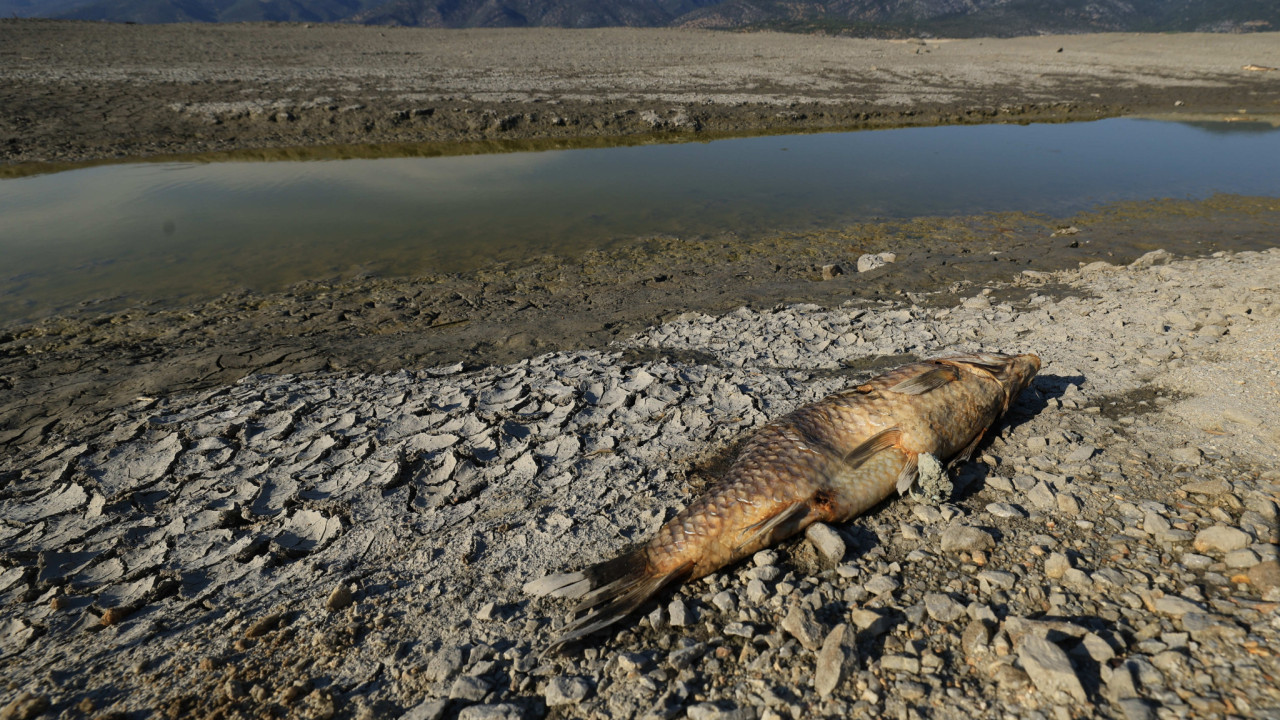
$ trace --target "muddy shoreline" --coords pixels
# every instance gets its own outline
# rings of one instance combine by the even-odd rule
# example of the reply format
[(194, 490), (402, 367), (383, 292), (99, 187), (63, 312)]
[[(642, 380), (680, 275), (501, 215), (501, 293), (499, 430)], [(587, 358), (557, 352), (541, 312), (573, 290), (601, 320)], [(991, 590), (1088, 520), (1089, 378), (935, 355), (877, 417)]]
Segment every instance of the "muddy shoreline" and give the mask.
[(329, 25), (188, 25), (142, 26), (35, 20), (0, 20), (0, 164), (64, 162), (247, 149), (375, 143), (447, 143), (504, 140), (645, 136), (668, 134), (716, 135), (970, 123), (1078, 120), (1137, 113), (1194, 112), (1217, 114), (1273, 112), (1280, 107), (1280, 72), (1248, 71), (1271, 55), (1278, 34), (1090, 35), (1007, 39), (888, 41), (761, 33), (722, 33), (680, 30), (440, 30)]

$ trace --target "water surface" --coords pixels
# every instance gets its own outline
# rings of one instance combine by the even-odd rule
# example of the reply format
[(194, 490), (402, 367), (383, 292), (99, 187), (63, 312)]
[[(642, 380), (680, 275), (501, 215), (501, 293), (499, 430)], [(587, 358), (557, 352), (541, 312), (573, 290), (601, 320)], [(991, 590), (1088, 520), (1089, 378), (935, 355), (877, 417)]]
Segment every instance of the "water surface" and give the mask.
[(101, 297), (125, 301), (197, 299), (240, 288), (271, 292), (301, 280), (342, 278), (360, 274), (407, 275), (458, 271), (548, 252), (574, 254), (628, 238), (658, 234), (722, 237), (728, 231), (746, 238), (765, 232), (835, 226), (875, 218), (1017, 210), (1066, 215), (1107, 201), (1203, 197), (1217, 192), (1280, 196), (1280, 130), (1262, 123), (1181, 123), (1115, 119), (1075, 124), (959, 126), (731, 139), (700, 143), (458, 156), (298, 162), (146, 163), (109, 165), (0, 181), (0, 323)]

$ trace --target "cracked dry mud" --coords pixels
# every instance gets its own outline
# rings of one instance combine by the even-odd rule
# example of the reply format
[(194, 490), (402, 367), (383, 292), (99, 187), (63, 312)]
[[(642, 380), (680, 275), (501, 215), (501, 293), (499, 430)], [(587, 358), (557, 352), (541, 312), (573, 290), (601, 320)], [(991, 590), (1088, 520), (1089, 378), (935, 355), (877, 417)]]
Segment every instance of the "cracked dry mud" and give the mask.
[[(478, 369), (458, 364), (419, 371), (253, 376), (198, 392), (151, 397), (105, 412), (76, 433), (19, 443), (0, 459), (0, 661), (10, 685), (0, 695), (7, 715), (223, 717), (599, 717), (779, 718), (812, 716), (1119, 718), (1276, 717), (1280, 712), (1280, 568), (1277, 564), (1280, 439), (1280, 249), (1177, 261), (1157, 251), (1126, 267), (1097, 262), (1072, 271), (1026, 271), (1013, 282), (974, 290), (956, 307), (931, 307), (904, 299), (683, 315), (594, 351), (562, 351)], [(958, 494), (940, 505), (896, 500), (851, 523), (789, 542), (676, 592), (565, 657), (540, 655), (569, 609), (559, 601), (525, 597), (518, 588), (528, 579), (595, 561), (645, 537), (709, 481), (743, 433), (797, 406), (911, 358), (975, 349), (1038, 352), (1045, 367), (976, 460), (957, 469)]]

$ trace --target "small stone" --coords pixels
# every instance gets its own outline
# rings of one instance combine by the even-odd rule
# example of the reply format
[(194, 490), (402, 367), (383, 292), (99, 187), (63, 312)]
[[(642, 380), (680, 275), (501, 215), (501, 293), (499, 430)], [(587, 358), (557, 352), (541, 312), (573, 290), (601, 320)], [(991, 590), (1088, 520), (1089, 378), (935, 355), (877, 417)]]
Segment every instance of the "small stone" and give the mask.
[(1218, 495), (1232, 492), (1232, 488), (1230, 484), (1224, 480), (1209, 480), (1199, 481), (1182, 485), (1179, 489), (1190, 494), (1213, 495)]
[(678, 596), (671, 601), (668, 607), (668, 615), (670, 620), (670, 624), (675, 627), (683, 627), (691, 625), (696, 622), (696, 616)]
[(444, 717), (450, 701), (447, 699), (437, 699), (423, 702), (412, 708), (402, 716), (401, 720), (439, 720)]
[(814, 546), (829, 566), (834, 566), (840, 563), (846, 551), (846, 545), (839, 533), (824, 523), (814, 523), (806, 529), (806, 537)]
[(457, 716), (458, 720), (521, 720), (524, 712), (520, 706), (512, 703), (501, 703), (488, 705), (474, 705), (461, 709)]
[(1066, 463), (1084, 463), (1091, 459), (1097, 451), (1097, 447), (1090, 445), (1082, 445), (1066, 455), (1064, 459)]
[(650, 663), (650, 657), (643, 653), (622, 653), (617, 656), (617, 664), (618, 670), (625, 674), (637, 673), (643, 670)]
[(844, 679), (850, 666), (850, 649), (845, 641), (846, 635), (852, 636), (846, 624), (840, 624), (828, 633), (819, 652), (814, 677), (814, 688), (822, 698), (829, 696)]
[(1263, 593), (1273, 589), (1280, 588), (1280, 562), (1273, 560), (1259, 563), (1248, 570), (1246, 574), (1250, 583)]
[(1053, 552), (1046, 558), (1044, 568), (1045, 575), (1053, 579), (1061, 579), (1072, 566), (1068, 557), (1061, 553)]
[(810, 650), (819, 650), (824, 637), (824, 628), (818, 623), (809, 609), (799, 604), (794, 604), (781, 624), (782, 629), (786, 631), (794, 637), (806, 648)]
[(1059, 511), (1070, 516), (1078, 516), (1081, 511), (1079, 500), (1071, 494), (1063, 493), (1057, 495), (1056, 499)]
[(1238, 529), (1221, 525), (1217, 525), (1200, 531), (1196, 536), (1193, 545), (1197, 551), (1202, 553), (1210, 551), (1224, 553), (1243, 548), (1250, 544), (1251, 540), (1249, 535)]
[(25, 691), (17, 696), (12, 702), (0, 709), (0, 720), (31, 720), (42, 714), (49, 708), (50, 704), (46, 697)]
[(882, 575), (878, 575), (869, 579), (864, 585), (865, 589), (872, 594), (879, 596), (885, 595), (897, 590), (901, 587), (901, 583), (897, 580), (888, 576)]
[(895, 262), (897, 257), (895, 253), (889, 252), (874, 254), (865, 254), (859, 257), (857, 264), (857, 269), (859, 273), (867, 272), (882, 267), (887, 264)]
[(1055, 495), (1044, 482), (1039, 482), (1026, 493), (1027, 498), (1032, 505), (1042, 510), (1047, 510), (1055, 508), (1057, 504)]
[(1025, 510), (1015, 504), (998, 502), (988, 504), (985, 509), (989, 514), (1002, 519), (1009, 519), (1024, 518), (1028, 516)]
[(903, 672), (911, 674), (918, 674), (920, 670), (920, 665), (919, 660), (913, 657), (898, 655), (886, 655), (881, 660), (881, 666), (882, 670), (898, 672)]
[(1034, 453), (1042, 451), (1048, 447), (1049, 443), (1048, 437), (1038, 436), (1028, 438), (1025, 442), (1025, 444), (1028, 450)]
[(844, 274), (843, 268), (837, 264), (827, 264), (822, 266), (821, 271), (823, 280), (831, 280)]
[(927, 524), (932, 524), (942, 520), (942, 514), (937, 508), (927, 505), (917, 504), (912, 507), (912, 511), (918, 519)]
[(1023, 639), (1018, 651), (1018, 658), (1024, 670), (1038, 689), (1047, 695), (1060, 691), (1069, 695), (1077, 701), (1083, 703), (1087, 701), (1087, 696), (1065, 652), (1048, 640), (1034, 635), (1026, 635)]
[(284, 616), (284, 613), (278, 612), (267, 615), (250, 626), (245, 633), (245, 638), (255, 638), (266, 634), (274, 630), (280, 623)]
[(328, 596), (325, 605), (327, 611), (332, 613), (340, 611), (350, 606), (354, 600), (353, 595), (349, 587), (346, 583), (339, 583)]
[(888, 631), (894, 624), (891, 616), (873, 610), (862, 608), (857, 608), (849, 612), (850, 619), (860, 632), (870, 637), (875, 637)]
[(1153, 606), (1156, 611), (1169, 615), (1176, 618), (1181, 617), (1189, 613), (1200, 613), (1204, 611), (1204, 608), (1196, 603), (1181, 597), (1167, 595), (1154, 601)]
[(489, 691), (490, 687), (489, 683), (482, 678), (463, 675), (456, 678), (450, 690), (449, 699), (460, 699), (475, 702), (481, 701)]
[(477, 620), (484, 622), (492, 620), (496, 611), (496, 602), (490, 601), (481, 607), (477, 612), (475, 616)]
[(1244, 548), (1228, 552), (1224, 558), (1224, 564), (1229, 568), (1235, 569), (1250, 568), (1259, 563), (1262, 559), (1254, 552), (1248, 548)]
[(758, 579), (753, 579), (748, 582), (746, 590), (746, 596), (748, 601), (755, 605), (759, 605), (769, 598), (769, 591), (763, 582)]
[(1129, 267), (1135, 269), (1147, 268), (1158, 265), (1164, 265), (1173, 261), (1173, 255), (1165, 249), (1158, 249), (1146, 253), (1130, 263)]
[(1116, 703), (1126, 720), (1154, 720), (1158, 717), (1153, 707), (1146, 701), (1140, 698), (1134, 697), (1119, 699)]
[(711, 603), (722, 612), (729, 613), (736, 611), (737, 607), (737, 603), (734, 594), (726, 590), (718, 593), (711, 598)]
[(989, 570), (982, 570), (977, 576), (980, 582), (986, 583), (998, 589), (1005, 590), (1011, 589), (1017, 581), (1017, 576), (1011, 573), (1001, 571)]
[(980, 550), (984, 551), (993, 549), (995, 545), (995, 540), (990, 534), (981, 529), (959, 524), (953, 524), (943, 534), (941, 540), (942, 549), (947, 552), (974, 551)]
[(1176, 464), (1189, 467), (1194, 467), (1199, 466), (1202, 462), (1202, 453), (1197, 447), (1184, 447), (1182, 448), (1175, 448), (1169, 451), (1169, 456)]
[(980, 295), (973, 297), (967, 298), (962, 302), (962, 306), (967, 309), (979, 310), (988, 309), (991, 307), (991, 301), (985, 296)]
[(1115, 652), (1111, 645), (1099, 636), (1091, 632), (1086, 634), (1081, 641), (1081, 647), (1085, 653), (1096, 662), (1100, 664), (1108, 662), (1115, 657)]
[(592, 690), (592, 685), (586, 678), (574, 676), (561, 676), (550, 679), (543, 693), (546, 704), (550, 707), (565, 705), (576, 704), (588, 697)]
[(925, 608), (931, 618), (938, 622), (949, 623), (965, 615), (966, 608), (949, 595), (942, 593), (927, 593), (924, 597)]

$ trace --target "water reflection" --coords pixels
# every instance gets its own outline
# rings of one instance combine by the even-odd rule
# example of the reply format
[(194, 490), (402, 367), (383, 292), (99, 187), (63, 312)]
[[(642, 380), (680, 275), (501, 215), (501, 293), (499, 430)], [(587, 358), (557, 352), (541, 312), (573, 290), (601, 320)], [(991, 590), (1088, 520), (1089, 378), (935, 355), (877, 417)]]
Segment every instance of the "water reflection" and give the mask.
[(166, 299), (210, 295), (241, 287), (270, 291), (300, 280), (368, 273), (405, 275), (455, 271), (543, 252), (574, 253), (620, 238), (665, 233), (689, 236), (835, 226), (879, 216), (900, 217), (1016, 210), (1066, 214), (1103, 202), (1160, 197), (1203, 197), (1216, 192), (1280, 196), (1280, 131), (1240, 123), (1190, 124), (1118, 119), (1078, 124), (965, 126), (747, 138), (698, 143), (459, 156), (297, 162), (151, 163), (105, 166), (0, 181), (0, 321), (99, 296)]

